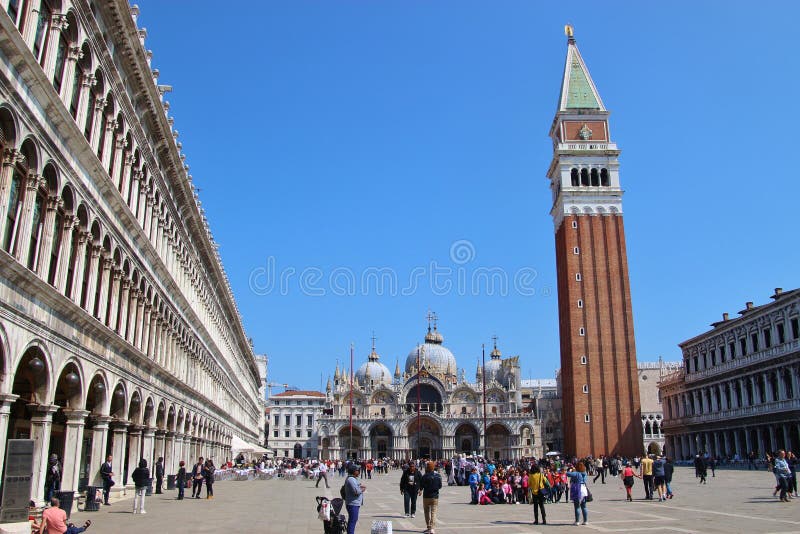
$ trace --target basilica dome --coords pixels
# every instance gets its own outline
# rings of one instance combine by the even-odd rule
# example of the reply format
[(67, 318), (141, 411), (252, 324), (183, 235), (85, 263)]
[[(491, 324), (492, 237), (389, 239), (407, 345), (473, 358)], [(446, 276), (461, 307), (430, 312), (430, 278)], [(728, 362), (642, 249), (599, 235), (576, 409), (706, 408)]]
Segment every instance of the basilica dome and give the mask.
[(491, 360), (485, 364), (485, 372), (487, 381), (494, 379), (500, 382), (502, 377), (500, 375), (502, 366), (501, 353), (495, 344), (493, 351), (491, 353)]
[(392, 381), (392, 374), (388, 368), (383, 364), (379, 362), (379, 356), (376, 352), (374, 347), (369, 357), (367, 362), (363, 363), (357, 371), (355, 375), (356, 380), (362, 385), (371, 385), (376, 386), (382, 384), (391, 385)]
[(406, 362), (405, 369), (406, 373), (415, 374), (417, 367), (417, 359), (419, 353), (420, 365), (435, 374), (443, 374), (456, 375), (457, 371), (456, 360), (453, 354), (450, 350), (443, 346), (443, 337), (434, 326), (433, 331), (429, 328), (424, 344), (416, 346), (408, 355)]

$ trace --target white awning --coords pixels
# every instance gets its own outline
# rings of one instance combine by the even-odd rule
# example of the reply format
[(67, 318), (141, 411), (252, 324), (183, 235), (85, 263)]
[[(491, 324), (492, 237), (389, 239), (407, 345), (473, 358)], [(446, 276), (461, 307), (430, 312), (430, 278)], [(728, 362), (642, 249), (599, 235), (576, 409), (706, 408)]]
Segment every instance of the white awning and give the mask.
[(236, 455), (240, 453), (261, 454), (271, 454), (271, 452), (261, 446), (246, 442), (234, 435), (231, 442), (231, 450), (232, 454)]

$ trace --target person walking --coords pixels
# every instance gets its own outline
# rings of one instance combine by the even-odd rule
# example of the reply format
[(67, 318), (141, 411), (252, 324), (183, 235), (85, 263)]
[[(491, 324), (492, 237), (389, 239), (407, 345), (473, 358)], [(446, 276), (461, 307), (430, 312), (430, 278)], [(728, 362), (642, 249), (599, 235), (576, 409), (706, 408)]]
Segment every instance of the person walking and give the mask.
[(774, 460), (774, 473), (777, 482), (780, 488), (780, 500), (783, 502), (789, 502), (789, 498), (787, 493), (789, 490), (789, 485), (788, 480), (791, 474), (790, 468), (786, 459), (786, 454), (784, 450), (779, 450), (775, 459)]
[(548, 479), (540, 470), (538, 466), (535, 465), (531, 467), (531, 473), (528, 477), (528, 487), (531, 493), (534, 513), (534, 525), (539, 524), (539, 511), (541, 511), (542, 520), (542, 524), (546, 525), (545, 499), (544, 490), (550, 487)]
[(54, 493), (60, 490), (62, 475), (62, 467), (58, 459), (58, 454), (51, 454), (49, 458), (45, 480), (45, 501), (49, 501), (54, 495)]
[(412, 462), (407, 469), (403, 471), (400, 482), (400, 490), (404, 500), (404, 507), (405, 517), (415, 518), (417, 496), (420, 488), (420, 478), (415, 466)]
[(367, 487), (359, 483), (360, 468), (357, 464), (353, 464), (349, 470), (349, 474), (343, 486), (345, 494), (345, 504), (348, 515), (347, 534), (354, 534), (359, 515), (360, 509), (363, 503), (363, 493)]
[(184, 495), (186, 483), (187, 474), (185, 466), (185, 463), (182, 459), (179, 463), (179, 468), (178, 472), (176, 476), (176, 482), (178, 489), (178, 495), (177, 500), (184, 500)]
[(649, 455), (642, 458), (640, 464), (640, 475), (642, 479), (644, 487), (646, 500), (653, 500), (653, 459)]
[(694, 462), (696, 474), (696, 476), (700, 478), (700, 484), (707, 484), (707, 469), (706, 462), (700, 455), (696, 455)]
[(633, 501), (632, 496), (632, 488), (634, 484), (634, 477), (641, 478), (640, 476), (636, 474), (632, 467), (630, 462), (627, 462), (626, 466), (620, 471), (620, 477), (622, 478), (624, 486), (626, 491), (627, 501)]
[(329, 489), (329, 485), (327, 475), (327, 471), (328, 471), (326, 463), (323, 461), (319, 463), (318, 471), (318, 475), (315, 487), (319, 488), (318, 487), (320, 482), (324, 477), (325, 483), (325, 487)]
[(426, 465), (426, 472), (423, 476), (420, 482), (420, 492), (423, 498), (423, 507), (427, 529), (424, 532), (424, 534), (435, 534), (436, 515), (438, 507), (439, 491), (442, 486), (442, 481), (441, 477), (435, 470), (435, 462), (429, 460)]
[[(214, 499), (213, 486), (216, 468), (211, 458), (206, 460), (203, 469), (203, 477), (205, 481), (206, 485), (206, 499)], [(198, 497), (199, 495), (199, 489), (198, 491)]]
[(133, 503), (133, 514), (146, 514), (145, 505), (145, 498), (147, 489), (151, 482), (150, 473), (145, 459), (141, 459), (138, 466), (131, 475), (131, 478), (135, 485), (135, 491)]
[(103, 484), (103, 495), (104, 505), (110, 505), (109, 500), (111, 486), (115, 485), (113, 478), (114, 477), (112, 462), (112, 456), (108, 455), (105, 462), (100, 466), (100, 473)]
[(203, 457), (199, 457), (198, 461), (193, 467), (191, 472), (192, 482), (192, 498), (199, 499), (203, 484), (203, 475), (204, 461)]
[[(569, 486), (570, 500), (572, 500), (574, 506), (575, 520), (574, 525), (582, 524), (586, 525), (588, 521), (588, 514), (586, 500), (588, 494), (588, 490), (586, 486), (586, 478), (585, 467), (582, 463), (578, 463), (576, 470), (572, 468), (566, 473), (569, 480)], [(579, 523), (582, 515), (583, 522)]]
[(674, 466), (672, 460), (668, 457), (665, 458), (666, 462), (664, 468), (665, 477), (666, 493), (666, 497), (670, 499), (674, 497), (671, 486), (672, 479), (674, 471)]
[(654, 485), (659, 497), (659, 502), (667, 500), (667, 496), (665, 476), (665, 470), (666, 462), (660, 454), (653, 463), (653, 475)]
[(156, 481), (155, 494), (162, 494), (162, 488), (164, 473), (164, 457), (159, 457), (156, 463), (155, 468), (155, 475)]
[(605, 472), (603, 460), (603, 456), (602, 455), (595, 460), (595, 469), (596, 475), (593, 480), (593, 483), (596, 483), (597, 479), (601, 477), (602, 484), (605, 484)]

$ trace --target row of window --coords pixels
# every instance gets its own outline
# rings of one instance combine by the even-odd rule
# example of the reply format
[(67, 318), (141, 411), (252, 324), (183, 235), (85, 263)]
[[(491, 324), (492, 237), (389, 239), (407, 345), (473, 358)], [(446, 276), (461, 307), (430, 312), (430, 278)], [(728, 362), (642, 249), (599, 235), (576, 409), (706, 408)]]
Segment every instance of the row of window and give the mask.
[[(291, 415), (284, 415), (285, 426), (291, 426)], [(312, 415), (307, 415), (307, 426), (313, 426), (314, 416)], [(302, 426), (302, 415), (296, 415), (295, 418), (296, 422), (296, 426)], [(274, 425), (279, 427), (280, 423), (280, 416), (275, 414), (274, 419)]]
[(310, 400), (306, 401), (302, 400), (287, 400), (283, 401), (276, 399), (270, 399), (270, 403), (275, 406), (279, 406), (283, 405), (288, 406), (302, 406), (306, 405), (311, 406), (323, 406), (325, 402), (323, 399), (317, 400)]
[(608, 187), (610, 184), (609, 175), (606, 168), (593, 168), (589, 169), (585, 168), (580, 169), (572, 168), (571, 171), (571, 185), (573, 186)]
[[(279, 437), (279, 433), (278, 429), (273, 431), (273, 435), (274, 439)], [(286, 438), (290, 438), (290, 431), (285, 429), (284, 433), (284, 437)], [(301, 437), (301, 433), (300, 429), (295, 431), (295, 435), (296, 439)], [(306, 433), (307, 437), (310, 438), (312, 437), (312, 430), (307, 430)]]
[[(788, 340), (785, 324), (779, 321), (775, 326), (775, 338), (771, 327), (766, 327), (760, 332), (756, 331), (747, 336), (740, 337), (737, 342), (733, 340), (712, 350), (694, 356), (685, 360), (685, 368), (687, 373), (697, 372), (734, 359), (740, 357), (786, 343)], [(789, 322), (790, 335), (792, 340), (800, 339), (800, 322), (797, 317), (792, 317)]]

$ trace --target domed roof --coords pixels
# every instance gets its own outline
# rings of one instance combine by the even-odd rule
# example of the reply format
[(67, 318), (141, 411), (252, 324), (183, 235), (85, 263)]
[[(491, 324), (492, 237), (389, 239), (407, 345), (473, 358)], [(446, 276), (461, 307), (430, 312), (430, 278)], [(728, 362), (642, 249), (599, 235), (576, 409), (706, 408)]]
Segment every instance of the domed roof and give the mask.
[(499, 380), (499, 376), (502, 366), (501, 351), (497, 347), (495, 339), (494, 347), (491, 353), (491, 360), (485, 364), (486, 381), (492, 380), (493, 378)]
[(405, 370), (408, 374), (416, 373), (418, 353), (419, 353), (420, 365), (433, 373), (455, 375), (457, 371), (456, 359), (452, 352), (442, 345), (443, 341), (443, 336), (438, 331), (435, 326), (432, 331), (429, 325), (428, 331), (426, 335), (424, 344), (416, 346), (409, 354), (406, 361)]
[(356, 373), (356, 380), (363, 385), (376, 385), (383, 384), (390, 385), (392, 381), (392, 374), (386, 366), (376, 360), (374, 361), (371, 360), (363, 363)]
[(361, 365), (356, 374), (356, 380), (362, 385), (377, 385), (382, 384), (391, 385), (392, 381), (392, 375), (388, 368), (383, 364), (379, 362), (379, 356), (375, 349), (375, 338), (373, 334), (373, 340), (372, 351), (368, 357), (368, 361)]

